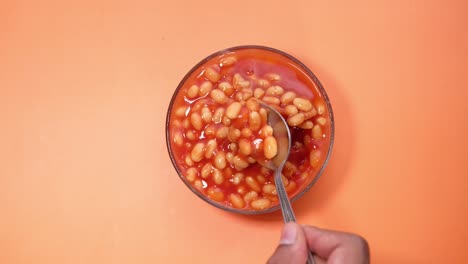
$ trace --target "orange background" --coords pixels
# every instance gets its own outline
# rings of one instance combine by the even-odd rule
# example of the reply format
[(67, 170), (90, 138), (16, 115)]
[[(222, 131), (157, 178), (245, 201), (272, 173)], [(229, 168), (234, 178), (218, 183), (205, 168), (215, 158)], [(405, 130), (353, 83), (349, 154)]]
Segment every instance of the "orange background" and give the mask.
[(214, 51), (239, 44), (259, 44), (281, 49), (299, 58), (315, 72), (331, 97), (336, 119), (336, 143), (329, 167), (311, 191), (293, 205), (300, 223), (355, 232), (366, 236), (371, 246), (373, 263), (467, 263), (467, 204), (468, 66), (467, 1), (461, 1), (300, 1), (160, 1), (4, 1), (0, 10), (0, 263), (264, 263), (272, 252), (278, 240), (282, 222), (278, 214), (261, 217), (236, 216), (211, 207), (192, 194), (178, 178), (166, 152), (164, 133), (165, 114), (172, 93), (185, 73), (197, 62)]

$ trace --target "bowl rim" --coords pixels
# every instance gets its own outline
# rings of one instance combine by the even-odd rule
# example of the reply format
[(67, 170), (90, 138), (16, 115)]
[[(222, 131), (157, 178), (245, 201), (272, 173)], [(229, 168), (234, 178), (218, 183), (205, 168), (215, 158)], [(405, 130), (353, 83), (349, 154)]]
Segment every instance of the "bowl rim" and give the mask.
[(290, 198), (291, 203), (294, 202), (300, 198), (311, 189), (322, 175), (328, 164), (333, 149), (335, 132), (334, 116), (330, 100), (326, 92), (321, 83), (312, 71), (303, 63), (292, 55), (277, 49), (266, 46), (258, 45), (241, 45), (220, 50), (213, 53), (201, 60), (190, 69), (180, 81), (171, 98), (168, 108), (165, 125), (166, 147), (172, 163), (179, 177), (191, 191), (204, 201), (211, 205), (228, 212), (246, 215), (257, 215), (271, 213), (280, 209), (280, 204), (277, 205), (264, 210), (243, 210), (225, 206), (210, 199), (199, 192), (196, 188), (189, 184), (178, 167), (177, 163), (171, 148), (170, 131), (170, 119), (175, 101), (180, 90), (184, 85), (187, 79), (201, 66), (211, 59), (220, 55), (233, 51), (248, 49), (256, 49), (269, 51), (283, 56), (290, 60), (310, 77), (317, 87), (327, 106), (330, 122), (330, 141), (327, 154), (321, 167), (316, 174), (313, 180), (301, 191)]

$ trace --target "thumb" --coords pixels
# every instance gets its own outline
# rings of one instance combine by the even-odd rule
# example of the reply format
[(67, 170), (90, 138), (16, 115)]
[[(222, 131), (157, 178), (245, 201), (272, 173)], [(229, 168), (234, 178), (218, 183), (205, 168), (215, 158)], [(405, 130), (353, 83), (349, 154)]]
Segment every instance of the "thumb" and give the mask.
[(304, 264), (307, 259), (307, 251), (308, 253), (307, 243), (302, 228), (297, 224), (293, 222), (289, 222), (284, 225), (282, 232), (280, 241), (278, 246), (273, 254), (268, 261), (268, 264), (281, 264), (285, 263), (296, 264)]

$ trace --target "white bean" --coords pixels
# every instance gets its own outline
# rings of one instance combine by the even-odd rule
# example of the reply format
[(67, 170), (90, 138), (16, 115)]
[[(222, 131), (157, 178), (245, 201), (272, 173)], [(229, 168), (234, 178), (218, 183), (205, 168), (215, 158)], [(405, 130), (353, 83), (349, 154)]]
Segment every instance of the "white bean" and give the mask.
[(289, 117), (287, 120), (287, 123), (291, 126), (298, 126), (304, 122), (304, 114), (301, 112)]
[(316, 108), (319, 115), (321, 115), (325, 114), (325, 106), (321, 103), (320, 103), (316, 105)]
[(175, 132), (173, 138), (173, 142), (178, 146), (182, 146), (184, 142), (182, 133), (180, 132)]
[(284, 166), (282, 173), (287, 177), (292, 177), (298, 170), (297, 166), (292, 163), (293, 162), (287, 161)]
[(228, 139), (232, 142), (238, 142), (236, 141), (240, 138), (241, 134), (241, 131), (238, 129), (231, 126), (229, 129), (228, 135)]
[(277, 155), (278, 149), (277, 143), (276, 139), (272, 136), (269, 136), (265, 138), (264, 145), (264, 154), (267, 159), (271, 159), (275, 157)]
[(221, 202), (225, 200), (224, 194), (221, 189), (217, 188), (210, 187), (209, 189), (208, 187), (207, 193), (208, 197), (209, 197), (213, 200), (219, 202)]
[(274, 196), (277, 195), (277, 191), (275, 185), (270, 183), (271, 184), (267, 184), (262, 187), (262, 189), (263, 193)]
[(249, 88), (251, 84), (251, 82), (249, 80), (245, 80), (237, 83), (238, 88), (236, 89)]
[(185, 158), (185, 164), (188, 166), (193, 166), (194, 164), (194, 163), (191, 158), (190, 155), (187, 155)]
[(251, 207), (256, 210), (263, 210), (269, 208), (271, 204), (271, 200), (270, 200), (267, 198), (261, 198), (256, 200), (255, 200), (251, 202)]
[(265, 93), (265, 91), (261, 88), (256, 88), (254, 91), (254, 97), (258, 99), (260, 99)]
[(211, 82), (207, 81), (203, 82), (200, 86), (199, 92), (199, 96), (205, 96), (209, 94), (212, 89), (213, 85)]
[(252, 146), (250, 141), (246, 139), (240, 139), (239, 144), (239, 148), (241, 153), (246, 156), (250, 155), (252, 152)]
[(186, 138), (192, 141), (196, 140), (197, 138), (197, 136), (193, 130), (189, 130), (184, 134), (186, 134)]
[(193, 85), (189, 87), (187, 91), (187, 98), (192, 99), (196, 98), (198, 96), (199, 88), (197, 85)]
[(323, 135), (321, 127), (322, 126), (316, 125), (312, 128), (312, 138), (315, 140), (317, 140), (323, 137)]
[(312, 110), (305, 112), (304, 113), (304, 119), (307, 120), (317, 115), (317, 110), (314, 108), (312, 108)]
[(258, 197), (258, 193), (255, 191), (250, 191), (246, 193), (243, 198), (244, 198), (244, 201), (248, 203), (249, 202), (257, 198)]
[(262, 175), (257, 175), (256, 180), (257, 178), (257, 182), (261, 185), (265, 184), (266, 182), (266, 178)]
[(223, 151), (217, 153), (214, 159), (214, 164), (216, 168), (220, 169), (224, 169), (227, 165), (226, 159), (226, 155)]
[(260, 79), (257, 81), (257, 85), (263, 88), (266, 88), (271, 86), (270, 82), (267, 80), (263, 79)]
[(228, 136), (229, 128), (225, 126), (222, 126), (224, 127), (219, 128), (217, 132), (216, 133), (216, 138), (221, 139), (223, 139), (227, 137)]
[(273, 135), (273, 128), (271, 127), (272, 126), (267, 125), (263, 126), (259, 133), (260, 136), (264, 138), (268, 137)]
[(234, 173), (232, 181), (234, 185), (239, 185), (244, 178), (244, 174), (240, 172), (239, 172), (235, 174)]
[(222, 107), (220, 107), (216, 109), (212, 117), (213, 122), (218, 123), (222, 122), (223, 116), (224, 118), (225, 109)]
[(260, 106), (257, 100), (255, 99), (249, 99), (248, 101), (247, 99), (246, 106), (249, 111), (259, 111), (260, 107)]
[(275, 73), (269, 73), (265, 75), (265, 78), (272, 82), (279, 82), (281, 79), (280, 75)]
[(189, 118), (187, 118), (182, 121), (182, 126), (186, 129), (188, 129), (190, 126), (190, 122)]
[(233, 142), (231, 143), (230, 143), (228, 148), (234, 153), (237, 152), (238, 148), (238, 147), (237, 143)]
[(201, 116), (204, 122), (208, 124), (209, 123), (212, 121), (212, 113), (210, 109), (206, 106), (202, 108), (201, 112)]
[(176, 128), (180, 128), (182, 125), (182, 121), (177, 119), (173, 120), (171, 123), (171, 127)]
[(249, 126), (252, 131), (257, 131), (260, 129), (261, 123), (261, 117), (259, 113), (254, 111), (255, 112), (250, 112), (249, 117)]
[(248, 186), (253, 190), (257, 192), (261, 191), (261, 188), (259, 184), (253, 177), (249, 176), (245, 178), (245, 181)]
[(247, 88), (250, 87), (250, 81), (244, 79), (240, 74), (236, 73), (233, 77), (233, 85), (235, 89), (239, 90), (243, 88)]
[(313, 122), (310, 120), (308, 120), (304, 122), (300, 125), (299, 124), (299, 128), (304, 129), (312, 129), (314, 126)]
[(188, 108), (189, 107), (184, 106), (180, 106), (182, 107), (177, 108), (175, 112), (175, 115), (178, 117), (184, 117), (186, 116), (186, 112)]
[(289, 105), (296, 97), (296, 93), (291, 91), (287, 91), (289, 92), (284, 93), (281, 97), (280, 99), (282, 104), (285, 105)]
[(275, 85), (273, 86), (272, 86), (267, 89), (266, 90), (266, 95), (279, 96), (283, 94), (284, 93), (284, 89), (281, 86)]
[(214, 183), (217, 185), (219, 185), (223, 183), (224, 179), (224, 177), (221, 171), (220, 170), (215, 168), (212, 173)]
[(191, 114), (190, 119), (192, 126), (197, 130), (201, 130), (203, 126), (203, 121), (201, 115), (197, 112)]
[(293, 100), (293, 104), (300, 110), (306, 112), (311, 110), (312, 108), (313, 107), (311, 102), (310, 101), (303, 98), (296, 98)]
[(245, 203), (243, 199), (237, 194), (231, 194), (229, 197), (229, 199), (233, 207), (236, 208), (240, 209), (245, 207)]
[(204, 190), (203, 189), (203, 185), (201, 180), (195, 180), (194, 184), (193, 182), (194, 187), (200, 191)]
[(188, 169), (187, 168), (186, 174), (186, 178), (189, 182), (193, 182), (197, 176), (198, 172), (196, 168), (192, 167)]
[(317, 168), (320, 162), (320, 160), (321, 152), (317, 149), (315, 149), (311, 151), (309, 155), (309, 161), (312, 168)]
[(222, 90), (227, 96), (229, 96), (233, 94), (235, 90), (233, 86), (228, 82), (222, 82), (218, 85), (218, 89)]
[(231, 152), (227, 152), (229, 153), (226, 153), (226, 159), (229, 164), (233, 164), (234, 156), (235, 155)]
[(247, 168), (249, 165), (248, 161), (244, 160), (244, 159), (237, 155), (233, 157), (232, 163), (235, 165), (236, 169), (241, 170)]
[(247, 188), (244, 186), (239, 186), (236, 191), (238, 194), (243, 195), (247, 193)]
[(324, 117), (320, 117), (316, 119), (316, 122), (322, 126), (325, 126), (327, 121), (328, 120)]
[(241, 103), (237, 102), (233, 102), (227, 107), (225, 115), (229, 118), (232, 119), (236, 119), (239, 114), (242, 107)]
[(288, 105), (284, 108), (284, 112), (289, 116), (291, 116), (297, 114), (299, 111), (295, 105)]
[(219, 81), (221, 77), (221, 76), (218, 71), (210, 67), (209, 67), (205, 69), (204, 74), (205, 78), (206, 78), (213, 83), (215, 83)]
[(220, 104), (225, 104), (228, 100), (228, 98), (224, 92), (218, 89), (213, 89), (210, 93), (211, 98), (217, 103)]
[(242, 129), (241, 132), (242, 136), (246, 138), (252, 137), (251, 136), (253, 133), (251, 129), (246, 127)]
[(216, 132), (216, 126), (213, 124), (211, 124), (207, 126), (204, 131), (204, 135), (210, 137), (214, 136)]
[(208, 125), (205, 129), (205, 136), (210, 137), (214, 136), (216, 133), (216, 126), (212, 124), (210, 125)]
[(219, 62), (220, 67), (224, 67), (231, 66), (235, 64), (237, 60), (235, 57), (231, 56), (227, 57), (221, 58), (220, 63)]
[(259, 111), (260, 116), (261, 118), (261, 122), (264, 123), (262, 124), (267, 123), (267, 112), (265, 108), (261, 108)]
[(262, 99), (264, 102), (270, 105), (279, 105), (280, 103), (280, 99), (276, 97), (272, 96), (264, 96)]
[(243, 95), (242, 100), (246, 101), (251, 98), (252, 98), (253, 94), (253, 93), (252, 89), (248, 88), (244, 88), (243, 90), (242, 88), (242, 93)]
[(243, 96), (244, 96), (242, 92), (241, 93), (240, 91), (236, 93), (234, 97), (235, 100), (239, 102), (243, 102)]
[(232, 122), (233, 121), (226, 116), (224, 116), (222, 122), (225, 126), (230, 126)]
[(205, 145), (204, 143), (200, 142), (196, 144), (195, 145), (191, 152), (191, 158), (194, 162), (198, 162), (202, 160), (204, 155)]
[(202, 167), (201, 172), (201, 176), (203, 179), (207, 179), (211, 174), (213, 170), (212, 164), (209, 162), (207, 163)]

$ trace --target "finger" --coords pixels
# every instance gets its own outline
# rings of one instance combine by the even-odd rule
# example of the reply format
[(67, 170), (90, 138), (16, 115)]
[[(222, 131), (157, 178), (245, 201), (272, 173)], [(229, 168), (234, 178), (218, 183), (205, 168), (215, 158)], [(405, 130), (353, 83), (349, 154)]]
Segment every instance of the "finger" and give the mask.
[(336, 253), (339, 249), (340, 255), (348, 256), (353, 259), (348, 259), (348, 263), (367, 263), (369, 254), (369, 248), (367, 242), (361, 237), (353, 234), (342, 232), (321, 229), (314, 227), (307, 226), (303, 228), (309, 249), (322, 258), (327, 260), (335, 251)]
[(296, 264), (304, 264), (307, 259), (307, 243), (302, 228), (297, 224), (293, 222), (289, 222), (284, 225), (282, 232), (281, 238), (278, 246), (273, 254), (268, 261), (268, 264), (281, 264), (285, 263)]

